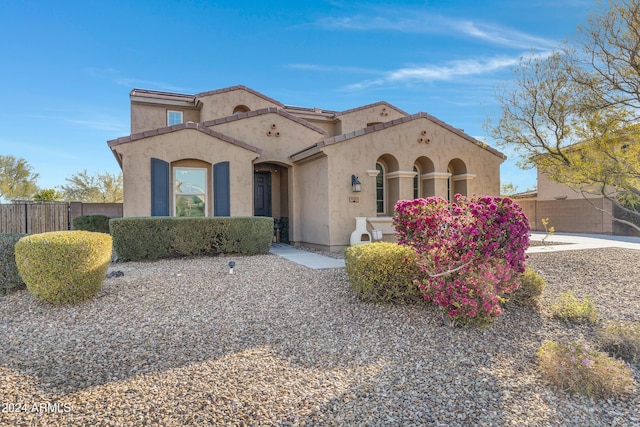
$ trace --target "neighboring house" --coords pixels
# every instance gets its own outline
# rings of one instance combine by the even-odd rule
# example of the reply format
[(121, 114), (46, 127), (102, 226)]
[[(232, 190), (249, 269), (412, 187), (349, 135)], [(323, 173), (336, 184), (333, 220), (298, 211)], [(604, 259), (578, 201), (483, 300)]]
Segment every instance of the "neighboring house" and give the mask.
[(543, 172), (538, 169), (537, 174), (537, 191), (516, 194), (511, 197), (521, 205), (530, 222), (533, 231), (545, 231), (541, 220), (549, 218), (549, 226), (553, 226), (557, 232), (592, 233), (603, 234), (628, 235), (639, 235), (632, 228), (614, 221), (609, 213), (613, 213), (615, 217), (626, 219), (625, 215), (608, 200), (601, 196), (581, 192), (567, 185), (552, 180)]
[[(134, 89), (131, 93), (131, 135), (107, 142), (123, 171), (124, 185), (124, 216), (271, 216), (288, 225), (288, 240), (295, 244), (338, 250), (347, 246), (357, 217), (367, 217), (368, 227), (383, 230), (386, 239), (394, 238), (391, 217), (397, 200), (436, 195), (449, 199), (456, 193), (498, 195), (500, 190), (500, 164), (506, 159), (502, 153), (426, 113), (409, 114), (384, 101), (341, 112), (288, 106), (244, 86), (236, 86), (192, 95)], [(360, 191), (353, 185), (352, 176), (360, 183)]]

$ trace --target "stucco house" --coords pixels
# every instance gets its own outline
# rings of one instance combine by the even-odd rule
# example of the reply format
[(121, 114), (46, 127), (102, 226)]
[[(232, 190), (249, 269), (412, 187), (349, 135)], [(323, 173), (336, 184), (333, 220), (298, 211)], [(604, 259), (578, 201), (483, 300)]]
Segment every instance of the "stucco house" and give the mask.
[(582, 193), (579, 189), (552, 180), (544, 171), (537, 169), (537, 190), (518, 194), (511, 196), (514, 200), (518, 202), (529, 219), (532, 231), (545, 231), (541, 219), (548, 219), (550, 225), (558, 232), (609, 234), (620, 235), (640, 235), (637, 231), (630, 227), (613, 220), (611, 213), (614, 217), (631, 221), (636, 221), (616, 207), (612, 202), (597, 194)]
[(344, 111), (289, 106), (244, 86), (234, 86), (192, 95), (135, 89), (130, 92), (131, 116), (131, 135), (107, 142), (122, 169), (124, 181), (124, 216), (272, 216), (288, 228), (288, 240), (293, 244), (340, 250), (349, 244), (356, 217), (367, 217), (367, 228), (381, 230), (385, 239), (394, 238), (391, 217), (397, 200), (438, 195), (450, 199), (455, 193), (498, 195), (500, 190), (500, 164), (506, 159), (503, 154), (457, 129), (426, 113), (409, 114), (386, 102), (379, 102)]

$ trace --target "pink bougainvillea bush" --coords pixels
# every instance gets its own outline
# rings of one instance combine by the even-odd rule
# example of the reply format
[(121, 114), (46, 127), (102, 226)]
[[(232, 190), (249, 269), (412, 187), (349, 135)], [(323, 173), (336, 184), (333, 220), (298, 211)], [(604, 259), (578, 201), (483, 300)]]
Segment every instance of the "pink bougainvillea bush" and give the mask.
[(456, 195), (455, 202), (451, 204), (439, 197), (400, 201), (395, 205), (394, 225), (399, 235), (399, 244), (411, 245), (419, 255), (416, 260), (426, 276), (417, 283), (427, 299), (433, 301), (444, 309), (449, 317), (464, 324), (475, 323), (490, 323), (492, 318), (501, 314), (500, 304), (501, 296), (513, 292), (518, 286), (517, 276), (525, 271), (526, 251), (529, 245), (529, 222), (518, 204), (508, 198), (485, 196), (467, 197)]

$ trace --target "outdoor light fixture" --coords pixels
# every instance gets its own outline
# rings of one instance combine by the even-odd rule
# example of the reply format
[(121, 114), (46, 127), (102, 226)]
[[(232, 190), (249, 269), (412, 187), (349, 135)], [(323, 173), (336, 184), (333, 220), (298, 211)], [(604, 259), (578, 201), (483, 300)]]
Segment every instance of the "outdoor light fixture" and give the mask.
[(229, 264), (230, 269), (229, 274), (234, 274), (233, 269), (234, 268), (236, 264), (235, 261), (229, 261), (228, 266)]
[(359, 180), (358, 181), (358, 177), (352, 174), (351, 181), (352, 187), (352, 191), (355, 192), (361, 192), (361, 184)]

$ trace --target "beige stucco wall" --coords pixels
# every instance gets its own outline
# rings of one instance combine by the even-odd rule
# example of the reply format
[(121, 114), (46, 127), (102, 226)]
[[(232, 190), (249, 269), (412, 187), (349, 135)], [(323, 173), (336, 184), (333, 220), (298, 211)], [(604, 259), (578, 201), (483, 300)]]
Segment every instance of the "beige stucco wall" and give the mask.
[(390, 107), (385, 105), (378, 105), (373, 107), (355, 111), (348, 113), (339, 115), (338, 117), (341, 123), (341, 128), (340, 133), (344, 134), (352, 132), (356, 130), (366, 128), (368, 123), (386, 122), (404, 117), (405, 115)]
[(578, 199), (554, 200), (534, 200), (518, 201), (530, 223), (532, 230), (537, 231), (545, 231), (541, 219), (548, 219), (548, 227), (554, 226), (556, 232), (593, 233), (613, 234), (614, 223), (608, 214), (597, 209), (603, 209), (609, 212), (613, 211), (611, 202), (603, 198), (594, 198), (590, 200)]
[[(570, 200), (575, 199), (584, 199), (583, 195), (578, 191), (576, 191), (567, 185), (556, 182), (549, 179), (546, 174), (538, 169), (537, 174), (537, 182), (538, 190), (537, 200), (551, 200), (566, 199)], [(601, 196), (587, 194), (587, 197), (592, 198), (597, 198)]]
[(293, 207), (294, 216), (290, 218), (290, 240), (296, 244), (309, 244), (325, 246), (330, 246), (330, 217), (331, 211), (329, 197), (329, 186), (325, 183), (329, 182), (329, 161), (325, 156), (316, 160), (296, 165), (293, 186), (293, 192), (295, 200)]
[(278, 162), (291, 165), (290, 155), (312, 145), (323, 137), (323, 135), (297, 122), (275, 113), (268, 113), (220, 124), (210, 127), (211, 129), (236, 138), (263, 150), (259, 162)]
[[(428, 157), (434, 164), (435, 172), (446, 172), (448, 163), (455, 158), (462, 160), (465, 164), (467, 173), (477, 175), (472, 179), (467, 181), (469, 195), (474, 194), (499, 195), (500, 186), (499, 165), (503, 160), (486, 150), (426, 119), (422, 118), (403, 124), (327, 146), (323, 150), (329, 158), (329, 225), (331, 240), (330, 246), (336, 248), (349, 243), (350, 232), (355, 228), (355, 216), (376, 217), (375, 192), (375, 175), (369, 176), (367, 170), (375, 170), (376, 160), (386, 154), (392, 154), (397, 161), (397, 177), (387, 181), (387, 202), (391, 206), (399, 199), (413, 199), (413, 168), (415, 160), (422, 156)], [(446, 179), (436, 179), (436, 195), (446, 198)], [(362, 184), (362, 192), (352, 193), (350, 178), (352, 174), (357, 175)], [(422, 130), (426, 130), (432, 141), (428, 144), (416, 142)], [(350, 202), (350, 197), (358, 197), (358, 202)], [(394, 213), (387, 211), (389, 217)], [(394, 181), (399, 184), (393, 186)]]
[(174, 111), (183, 111), (183, 122), (191, 121), (196, 122), (200, 121), (200, 112), (196, 109), (190, 109), (182, 107), (173, 107), (160, 105), (137, 103), (131, 102), (131, 134), (133, 134), (165, 127), (167, 126), (167, 113), (169, 110)]
[(200, 121), (206, 121), (233, 115), (234, 108), (241, 105), (247, 107), (252, 111), (272, 107), (278, 107), (280, 106), (252, 93), (241, 89), (231, 91), (218, 93), (197, 98), (197, 101), (201, 103), (200, 113)]
[(139, 216), (149, 216), (151, 212), (151, 200), (150, 193), (151, 185), (150, 168), (151, 158), (157, 158), (171, 163), (186, 159), (198, 159), (211, 164), (226, 161), (230, 161), (230, 183), (231, 201), (230, 212), (232, 216), (248, 216), (253, 215), (253, 168), (252, 161), (257, 157), (256, 153), (218, 139), (194, 129), (184, 129), (174, 132), (155, 136), (115, 146), (114, 150), (122, 155), (122, 160), (124, 195), (124, 209), (123, 213), (124, 217)]

